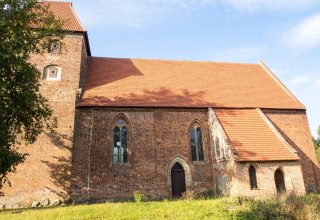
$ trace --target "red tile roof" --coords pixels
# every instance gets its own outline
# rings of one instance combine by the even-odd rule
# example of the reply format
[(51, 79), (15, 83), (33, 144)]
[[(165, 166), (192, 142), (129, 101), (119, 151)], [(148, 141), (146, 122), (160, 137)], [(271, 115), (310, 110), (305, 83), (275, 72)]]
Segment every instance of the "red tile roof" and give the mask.
[(284, 141), (280, 140), (269, 126), (264, 120), (256, 109), (226, 110), (227, 109), (214, 110), (224, 130), (232, 144), (239, 154), (238, 161), (266, 161), (289, 160), (297, 160), (300, 158), (291, 151)]
[(62, 20), (65, 23), (61, 26), (63, 30), (80, 32), (84, 32), (86, 31), (84, 27), (82, 25), (72, 7), (72, 3), (70, 2), (65, 2), (47, 1), (43, 1), (43, 2), (39, 4), (43, 4), (44, 6), (48, 6), (49, 4), (49, 9), (55, 16), (58, 20)]
[(206, 62), (180, 61), (135, 59), (102, 58), (90, 57), (87, 76), (83, 90), (83, 94), (79, 106), (146, 106), (169, 107), (216, 107), (239, 108), (265, 108), (304, 109), (304, 106), (288, 92), (259, 64), (249, 64)]

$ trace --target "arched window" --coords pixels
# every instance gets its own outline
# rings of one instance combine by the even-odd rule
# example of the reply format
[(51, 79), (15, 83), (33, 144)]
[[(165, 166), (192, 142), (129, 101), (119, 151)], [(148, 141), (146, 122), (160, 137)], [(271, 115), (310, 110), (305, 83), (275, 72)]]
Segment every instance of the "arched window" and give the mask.
[(201, 126), (200, 128), (199, 124), (195, 123), (194, 125), (190, 127), (189, 132), (190, 141), (192, 158), (193, 161), (203, 161), (204, 159), (204, 153), (203, 146), (202, 133)]
[(286, 191), (285, 182), (283, 171), (280, 168), (276, 170), (274, 175), (276, 188), (277, 192), (278, 193), (280, 194), (285, 192)]
[(249, 172), (250, 184), (251, 189), (256, 189), (258, 188), (256, 174), (256, 170), (254, 166), (252, 164), (249, 168)]
[(114, 135), (113, 154), (113, 162), (116, 163), (127, 163), (128, 161), (128, 128), (126, 125), (126, 121), (121, 117), (116, 120), (114, 128)]
[(216, 159), (220, 159), (221, 155), (220, 148), (219, 138), (217, 136), (215, 139), (215, 143), (216, 155)]
[(61, 67), (60, 67), (56, 65), (50, 65), (44, 68), (43, 79), (46, 80), (61, 80)]
[(48, 52), (51, 53), (59, 54), (61, 50), (61, 45), (60, 41), (56, 40), (54, 40), (49, 43)]

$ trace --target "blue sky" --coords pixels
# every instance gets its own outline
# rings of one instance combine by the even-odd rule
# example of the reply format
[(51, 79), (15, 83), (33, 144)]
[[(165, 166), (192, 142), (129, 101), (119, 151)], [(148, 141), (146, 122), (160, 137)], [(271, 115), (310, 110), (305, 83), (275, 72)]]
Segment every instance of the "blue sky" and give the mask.
[(269, 67), (285, 84), (306, 107), (312, 134), (316, 135), (317, 126), (320, 125), (320, 101), (319, 97), (320, 89), (320, 0), (90, 0), (73, 0), (73, 6), (81, 21), (88, 31), (93, 56), (114, 57), (145, 58), (153, 58), (183, 60), (195, 60), (257, 63), (262, 59)]

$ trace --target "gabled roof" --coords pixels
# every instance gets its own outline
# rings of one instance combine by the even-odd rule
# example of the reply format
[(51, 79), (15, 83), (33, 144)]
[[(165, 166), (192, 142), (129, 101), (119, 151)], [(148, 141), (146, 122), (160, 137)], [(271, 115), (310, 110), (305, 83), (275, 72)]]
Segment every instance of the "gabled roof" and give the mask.
[(266, 117), (259, 109), (219, 109), (215, 109), (214, 111), (219, 121), (231, 143), (238, 153), (237, 161), (271, 161), (294, 160), (298, 160), (300, 159), (295, 153), (293, 149), (272, 126), (271, 122)]
[(39, 4), (43, 4), (44, 6), (48, 6), (49, 4), (49, 11), (50, 11), (55, 15), (56, 19), (64, 21), (64, 24), (62, 25), (62, 29), (68, 31), (82, 32), (86, 32), (85, 28), (82, 25), (72, 7), (72, 3), (70, 2), (66, 2), (48, 1), (44, 1)]
[(104, 58), (90, 57), (88, 71), (79, 106), (142, 106), (146, 107), (150, 106), (159, 107), (213, 107), (236, 108), (268, 108), (291, 109), (304, 109), (304, 106), (283, 87), (280, 84), (264, 67), (258, 64), (250, 64), (207, 62), (181, 61), (134, 59)]

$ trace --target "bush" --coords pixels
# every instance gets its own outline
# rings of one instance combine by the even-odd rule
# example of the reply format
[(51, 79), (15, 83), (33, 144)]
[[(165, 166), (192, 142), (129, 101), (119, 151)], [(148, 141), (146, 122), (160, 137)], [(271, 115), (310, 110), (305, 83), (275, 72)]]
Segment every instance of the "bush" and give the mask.
[(309, 220), (319, 219), (319, 214), (320, 201), (315, 199), (307, 199), (310, 197), (302, 196), (297, 196), (293, 191), (293, 193), (279, 197), (262, 201), (252, 201), (250, 205), (251, 206), (251, 210), (255, 216), (259, 219), (286, 219), (305, 220)]
[(195, 198), (196, 194), (194, 191), (188, 190), (187, 191), (182, 193), (182, 197), (183, 199), (191, 201), (192, 200)]
[(138, 203), (142, 202), (145, 198), (145, 196), (143, 194), (138, 191), (134, 191), (133, 194), (134, 200), (137, 204)]

